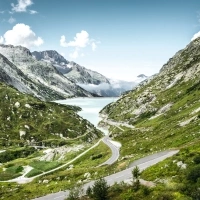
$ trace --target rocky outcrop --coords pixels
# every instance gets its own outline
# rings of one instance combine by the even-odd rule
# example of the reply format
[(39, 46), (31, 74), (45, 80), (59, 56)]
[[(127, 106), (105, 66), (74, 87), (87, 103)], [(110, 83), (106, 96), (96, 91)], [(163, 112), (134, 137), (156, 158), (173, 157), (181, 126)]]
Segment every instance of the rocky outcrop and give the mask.
[[(51, 100), (61, 99), (74, 96), (83, 96), (92, 97), (93, 95), (75, 84), (68, 79), (60, 73), (58, 71), (52, 64), (42, 61), (37, 61), (32, 55), (28, 49), (20, 46), (4, 45), (0, 45), (0, 52), (4, 57), (4, 61), (1, 61), (9, 65), (10, 70), (12, 68), (21, 72), (21, 79), (24, 79), (25, 76), (27, 81), (24, 87), (23, 81), (20, 85), (18, 84), (11, 84), (12, 82), (10, 80), (10, 84), (17, 88), (21, 87), (26, 88), (28, 84), (29, 86), (27, 90), (24, 89), (19, 91), (21, 91), (34, 94), (42, 99)], [(0, 67), (2, 70), (4, 67), (4, 79), (8, 81), (8, 76), (12, 76), (14, 80), (15, 75), (12, 73), (12, 69), (9, 74), (5, 73), (5, 68), (2, 63)], [(20, 80), (20, 75), (18, 72), (18, 76)]]
[(67, 60), (57, 52), (52, 50), (47, 50), (49, 51), (36, 52), (36, 51), (32, 52), (32, 55), (39, 61), (44, 61), (48, 63), (50, 63), (61, 73), (71, 81), (76, 84), (88, 91), (97, 95), (107, 97), (111, 97), (109, 96), (115, 97), (119, 96), (123, 93), (127, 91), (132, 89), (139, 83), (147, 78), (144, 74), (139, 75), (136, 80), (131, 82), (118, 80), (114, 80), (106, 78), (106, 77), (99, 73), (86, 68), (72, 61), (71, 62)]

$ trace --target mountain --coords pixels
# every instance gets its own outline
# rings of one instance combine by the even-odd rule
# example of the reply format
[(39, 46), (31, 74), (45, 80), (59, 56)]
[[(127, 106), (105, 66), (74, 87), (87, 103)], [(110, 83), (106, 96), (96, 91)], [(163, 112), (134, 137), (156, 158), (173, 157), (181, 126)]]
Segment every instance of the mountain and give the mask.
[(71, 69), (68, 73), (64, 74), (67, 77), (71, 80), (77, 83), (88, 84), (93, 84), (97, 85), (103, 83), (109, 83), (108, 79), (104, 76), (97, 72), (93, 71), (81, 66), (74, 62), (70, 62), (70, 65)]
[(76, 112), (78, 111), (78, 107), (60, 105), (56, 103), (49, 102), (43, 102), (38, 99), (26, 94), (21, 93), (15, 89), (5, 84), (0, 82), (0, 97), (1, 101), (0, 118), (0, 124), (1, 122), (0, 131), (0, 147), (15, 146), (35, 145), (38, 146), (44, 145), (45, 146), (61, 146), (66, 144), (67, 140), (71, 138), (75, 139), (81, 137), (80, 136), (84, 135), (81, 140), (84, 142), (91, 141), (101, 136), (101, 133), (90, 123), (86, 120), (82, 119)]
[(57, 52), (53, 50), (49, 50), (45, 51), (39, 52), (36, 51), (32, 52), (32, 54), (38, 61), (42, 60), (48, 62), (46, 63), (50, 63), (57, 68), (57, 70), (63, 74), (67, 78), (75, 83), (89, 84), (93, 84), (97, 85), (101, 83), (109, 83), (108, 79), (104, 76), (97, 72), (93, 71), (81, 66), (78, 64), (72, 61), (71, 62), (66, 60), (66, 59)]
[[(6, 57), (11, 68), (15, 66), (15, 70), (17, 67), (22, 73), (23, 78), (24, 74), (30, 81), (29, 91), (31, 88), (31, 92), (35, 94), (42, 99), (50, 100), (61, 99), (74, 96), (86, 96), (90, 97), (93, 95), (83, 89), (72, 82), (60, 73), (57, 70), (52, 64), (42, 61), (38, 61), (35, 59), (27, 48), (20, 46), (4, 45), (0, 45), (0, 53), (5, 57)], [(7, 76), (13, 76), (15, 75), (9, 74)], [(15, 87), (17, 84), (12, 85)]]
[(19, 69), (4, 56), (1, 53), (0, 56), (0, 81), (3, 82), (8, 83), (6, 84), (11, 85), (18, 89), (20, 91), (26, 93), (33, 94), (33, 93), (30, 87), (32, 86), (28, 85), (31, 83), (31, 80)]
[[(99, 124), (109, 127), (113, 137), (122, 143), (122, 156), (132, 155), (133, 157), (139, 154), (146, 154), (168, 148), (180, 147), (189, 145), (190, 143), (194, 143), (199, 139), (200, 111), (200, 103), (199, 99), (200, 93), (200, 37), (192, 42), (182, 50), (176, 53), (161, 69), (159, 73), (145, 80), (132, 90), (126, 94), (125, 94), (114, 103), (107, 105), (101, 112), (101, 116), (105, 119)], [(116, 128), (115, 123), (117, 127), (121, 126), (122, 130)]]
[(92, 93), (96, 94), (100, 96), (108, 97), (112, 96), (115, 97), (119, 96), (123, 93), (128, 90), (130, 90), (134, 87), (140, 82), (147, 78), (144, 74), (139, 75), (135, 81), (130, 82), (126, 81), (109, 79), (97, 72), (86, 68), (72, 61), (68, 61), (62, 56), (57, 52), (52, 50), (47, 50), (49, 51), (36, 52), (36, 51), (32, 52), (32, 54), (38, 61), (42, 60), (52, 64), (53, 66), (57, 68), (57, 70), (70, 80), (86, 90)]
[(54, 67), (56, 67), (57, 70), (63, 74), (69, 73), (70, 69), (68, 66), (70, 62), (68, 61), (61, 55), (56, 51), (52, 50), (46, 50), (48, 51), (44, 51), (38, 52), (36, 51), (32, 52), (32, 55), (39, 61), (43, 60), (43, 61), (51, 63)]

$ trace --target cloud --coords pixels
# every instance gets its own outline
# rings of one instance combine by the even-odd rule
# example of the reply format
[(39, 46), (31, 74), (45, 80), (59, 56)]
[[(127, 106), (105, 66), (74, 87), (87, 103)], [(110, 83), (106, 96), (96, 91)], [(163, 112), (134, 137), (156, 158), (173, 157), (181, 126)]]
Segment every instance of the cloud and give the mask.
[(8, 21), (11, 25), (13, 23), (17, 20), (11, 16)]
[(194, 35), (191, 40), (192, 41), (199, 37), (200, 37), (200, 31), (195, 34)]
[(70, 58), (71, 58), (75, 59), (79, 57), (79, 49), (75, 49), (75, 51), (74, 52), (69, 54)]
[(78, 47), (82, 48), (86, 47), (89, 42), (89, 35), (86, 31), (82, 30), (81, 32), (76, 34), (76, 36), (75, 36), (73, 41), (69, 41), (67, 44), (66, 39), (64, 35), (62, 36), (61, 37), (60, 41), (60, 45), (64, 47)]
[(76, 33), (76, 37), (75, 35), (74, 40), (67, 42), (66, 39), (65, 35), (62, 35), (60, 39), (60, 46), (65, 47), (75, 47), (74, 52), (69, 55), (71, 58), (75, 58), (79, 57), (79, 53), (82, 58), (85, 55), (79, 51), (82, 51), (80, 50), (88, 46), (91, 46), (93, 52), (94, 51), (95, 51), (97, 47), (97, 44), (101, 42), (90, 38), (88, 32), (84, 30), (80, 31), (82, 32)]
[(93, 92), (99, 90), (106, 90), (111, 89), (111, 85), (107, 83), (102, 83), (98, 85), (90, 84), (82, 84), (78, 83), (77, 85), (78, 85), (84, 89), (88, 91)]
[(64, 57), (65, 57), (65, 53), (63, 52), (59, 53)]
[(34, 10), (29, 10), (30, 14), (37, 14), (38, 12)]
[(18, 4), (15, 5), (14, 3), (11, 4), (12, 8), (12, 11), (17, 12), (27, 12), (27, 7), (31, 6), (33, 4), (32, 0), (18, 0)]
[(12, 30), (8, 30), (4, 35), (4, 44), (20, 45), (29, 48), (35, 46), (39, 46), (43, 44), (44, 42), (41, 37), (36, 36), (36, 34), (31, 30), (30, 26), (23, 24), (16, 24), (13, 28)]
[(66, 40), (64, 35), (62, 35), (60, 41), (60, 46), (64, 47), (68, 47), (67, 46)]
[(1, 35), (0, 37), (0, 44), (3, 44), (4, 43), (4, 39)]
[(0, 14), (4, 14), (6, 12), (4, 11), (0, 11)]
[(95, 51), (97, 47), (96, 43), (94, 42), (91, 43), (92, 49), (94, 51)]

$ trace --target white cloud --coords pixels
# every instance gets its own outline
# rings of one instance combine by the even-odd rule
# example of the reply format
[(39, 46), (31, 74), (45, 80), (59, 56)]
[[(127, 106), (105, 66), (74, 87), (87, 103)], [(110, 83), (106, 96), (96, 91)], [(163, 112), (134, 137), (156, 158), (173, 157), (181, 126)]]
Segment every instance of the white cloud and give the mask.
[(199, 37), (200, 37), (200, 31), (195, 34), (194, 35), (191, 40), (192, 41)]
[(62, 36), (61, 37), (60, 41), (60, 45), (64, 47), (79, 47), (81, 48), (86, 47), (89, 42), (89, 35), (86, 31), (82, 30), (79, 34), (78, 32), (74, 38), (74, 41), (69, 41), (67, 44), (66, 39), (64, 35)]
[(0, 11), (0, 14), (4, 14), (6, 12), (4, 11)]
[(94, 43), (96, 42), (92, 42), (91, 44), (93, 52), (94, 51), (95, 51), (97, 47), (98, 46)]
[(62, 35), (60, 41), (60, 46), (64, 47), (68, 47), (67, 46), (66, 40), (64, 35)]
[(13, 2), (11, 5), (12, 7), (12, 11), (17, 12), (27, 12), (27, 7), (32, 5), (33, 4), (32, 0), (18, 0), (18, 4), (15, 5)]
[(11, 25), (13, 23), (17, 20), (11, 16), (8, 21)]
[(64, 57), (65, 57), (65, 53), (63, 52), (59, 53)]
[(0, 37), (0, 44), (3, 44), (4, 43), (4, 39), (1, 35)]
[(71, 58), (75, 59), (79, 57), (79, 50), (77, 48), (74, 52), (69, 54), (70, 58)]
[(77, 85), (78, 85), (84, 89), (89, 91), (92, 92), (96, 91), (97, 90), (106, 90), (111, 89), (111, 88), (110, 84), (106, 83), (102, 83), (98, 85), (90, 84), (82, 84), (78, 83)]
[(5, 44), (20, 45), (29, 48), (33, 46), (39, 46), (43, 44), (44, 42), (41, 37), (36, 36), (36, 34), (31, 30), (30, 26), (23, 24), (16, 24), (13, 28), (12, 30), (8, 30), (4, 35), (4, 42)]
[(34, 10), (29, 10), (30, 14), (37, 14), (38, 12)]
[(74, 47), (74, 52), (69, 55), (71, 58), (75, 58), (79, 57), (79, 53), (82, 58), (84, 55), (85, 54), (80, 52), (81, 50), (82, 49), (88, 46), (91, 46), (93, 52), (94, 51), (95, 51), (97, 47), (97, 44), (100, 43), (95, 40), (90, 38), (88, 32), (84, 30), (80, 31), (82, 32), (76, 33), (76, 35), (73, 41), (71, 41), (67, 42), (66, 39), (65, 35), (62, 35), (60, 39), (60, 46), (65, 47)]

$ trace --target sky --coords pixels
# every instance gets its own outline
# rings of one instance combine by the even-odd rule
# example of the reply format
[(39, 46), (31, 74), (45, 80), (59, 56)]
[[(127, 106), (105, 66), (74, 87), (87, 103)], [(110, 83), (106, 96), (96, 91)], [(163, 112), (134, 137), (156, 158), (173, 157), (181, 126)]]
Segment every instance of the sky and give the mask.
[(56, 50), (68, 60), (73, 61), (85, 67), (98, 72), (110, 78), (132, 81), (138, 74), (144, 74), (149, 76), (159, 72), (162, 66), (179, 50), (183, 48), (193, 39), (200, 36), (200, 0), (101, 0), (0, 0), (0, 43), (4, 44), (21, 45), (26, 47), (33, 51)]

